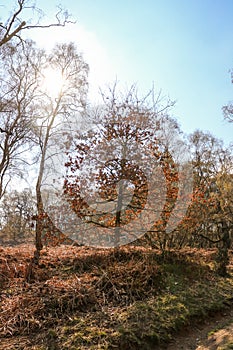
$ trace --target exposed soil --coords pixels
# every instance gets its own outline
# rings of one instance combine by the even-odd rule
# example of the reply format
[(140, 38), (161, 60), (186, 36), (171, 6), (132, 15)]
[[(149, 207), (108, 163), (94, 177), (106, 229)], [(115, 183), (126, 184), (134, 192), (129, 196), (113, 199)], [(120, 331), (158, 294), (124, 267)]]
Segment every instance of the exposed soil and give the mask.
[[(166, 348), (166, 350), (227, 350), (233, 349), (233, 297), (232, 300), (232, 304), (228, 308), (221, 312), (216, 313), (213, 317), (208, 318), (205, 322), (189, 327), (178, 334), (174, 338), (171, 342)], [(229, 270), (233, 270), (232, 260), (229, 266)]]
[(216, 350), (228, 343), (233, 343), (233, 306), (221, 313), (216, 314), (215, 316), (211, 317), (203, 323), (192, 326), (176, 335), (172, 342), (166, 347), (166, 350)]

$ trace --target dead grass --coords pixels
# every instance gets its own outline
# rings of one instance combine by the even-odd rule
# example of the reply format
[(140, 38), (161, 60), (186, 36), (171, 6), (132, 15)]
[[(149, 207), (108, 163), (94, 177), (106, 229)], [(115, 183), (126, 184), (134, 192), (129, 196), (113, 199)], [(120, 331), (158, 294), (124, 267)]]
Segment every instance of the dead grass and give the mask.
[(230, 305), (233, 292), (232, 278), (225, 279), (217, 277), (211, 269), (211, 262), (215, 252), (211, 250), (192, 250), (172, 251), (166, 256), (162, 256), (159, 251), (137, 247), (123, 247), (118, 250), (95, 250), (90, 248), (66, 246), (54, 247), (43, 251), (40, 264), (34, 272), (34, 277), (31, 283), (26, 283), (25, 276), (28, 265), (33, 254), (33, 246), (21, 245), (23, 246), (0, 248), (0, 271), (1, 294), (0, 311), (0, 330), (1, 344), (8, 344), (7, 347), (0, 344), (0, 349), (15, 349), (12, 339), (18, 339), (18, 349), (20, 349), (20, 338), (22, 342), (22, 349), (52, 350), (63, 349), (154, 349), (156, 344), (162, 344), (170, 339), (174, 332), (196, 320), (210, 315), (214, 312)]

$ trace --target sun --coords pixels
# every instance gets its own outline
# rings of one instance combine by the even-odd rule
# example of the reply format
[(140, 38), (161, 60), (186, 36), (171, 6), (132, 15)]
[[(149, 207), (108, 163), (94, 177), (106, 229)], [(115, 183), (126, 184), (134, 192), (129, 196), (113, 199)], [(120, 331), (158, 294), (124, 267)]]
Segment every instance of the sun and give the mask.
[(42, 85), (42, 89), (45, 90), (46, 94), (52, 98), (57, 98), (62, 92), (65, 82), (65, 80), (62, 74), (62, 73), (55, 69), (51, 68), (46, 68), (44, 72), (43, 73)]

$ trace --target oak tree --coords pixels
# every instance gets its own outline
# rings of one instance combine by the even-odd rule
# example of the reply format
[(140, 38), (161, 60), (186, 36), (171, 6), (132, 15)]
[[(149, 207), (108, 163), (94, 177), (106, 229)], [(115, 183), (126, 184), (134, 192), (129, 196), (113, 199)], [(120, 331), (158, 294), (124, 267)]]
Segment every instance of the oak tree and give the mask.
[(194, 188), (192, 202), (189, 208), (188, 214), (183, 222), (183, 228), (190, 240), (194, 239), (196, 245), (205, 246), (207, 242), (212, 246), (217, 244), (218, 252), (217, 260), (219, 273), (223, 275), (226, 274), (226, 268), (228, 261), (228, 252), (231, 242), (230, 234), (232, 229), (232, 218), (231, 214), (232, 208), (232, 204), (227, 195), (227, 189), (231, 190), (232, 154), (231, 148), (223, 146), (223, 142), (212, 135), (208, 132), (203, 132), (198, 130), (189, 136), (192, 155), (192, 163), (194, 171)]
[(81, 220), (78, 239), (84, 244), (102, 246), (117, 246), (128, 243), (139, 238), (145, 233), (152, 243), (153, 232), (161, 232), (164, 236), (166, 227), (178, 197), (178, 173), (179, 161), (183, 162), (181, 156), (178, 162), (172, 155), (176, 145), (171, 135), (174, 130), (170, 129), (170, 137), (167, 137), (168, 128), (163, 127), (170, 125), (177, 126), (176, 122), (167, 115), (168, 109), (174, 104), (170, 102), (163, 106), (153, 98), (149, 101), (149, 97), (155, 97), (151, 91), (145, 98), (138, 98), (137, 93), (134, 88), (124, 95), (118, 95), (115, 86), (107, 95), (103, 94), (103, 103), (94, 115), (92, 127), (85, 133), (77, 133), (74, 147), (70, 151), (66, 165), (67, 171), (64, 187), (64, 191), (72, 209)]

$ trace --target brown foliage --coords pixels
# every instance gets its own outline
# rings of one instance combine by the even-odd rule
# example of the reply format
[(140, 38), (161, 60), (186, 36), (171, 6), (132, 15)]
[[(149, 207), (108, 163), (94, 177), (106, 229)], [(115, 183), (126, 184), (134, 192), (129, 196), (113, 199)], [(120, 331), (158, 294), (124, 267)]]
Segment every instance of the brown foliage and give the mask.
[(27, 283), (25, 278), (29, 264), (33, 254), (33, 246), (23, 246), (1, 248), (1, 262), (0, 266), (1, 286), (0, 331), (0, 336), (27, 334), (59, 323), (60, 319), (69, 317), (73, 312), (80, 313), (116, 305), (127, 305), (138, 299), (154, 295), (159, 290), (162, 280), (160, 269), (155, 260), (155, 253), (141, 248), (122, 248), (118, 251), (112, 250), (95, 250), (88, 248), (62, 246), (42, 251), (41, 263), (34, 268), (32, 282)]

